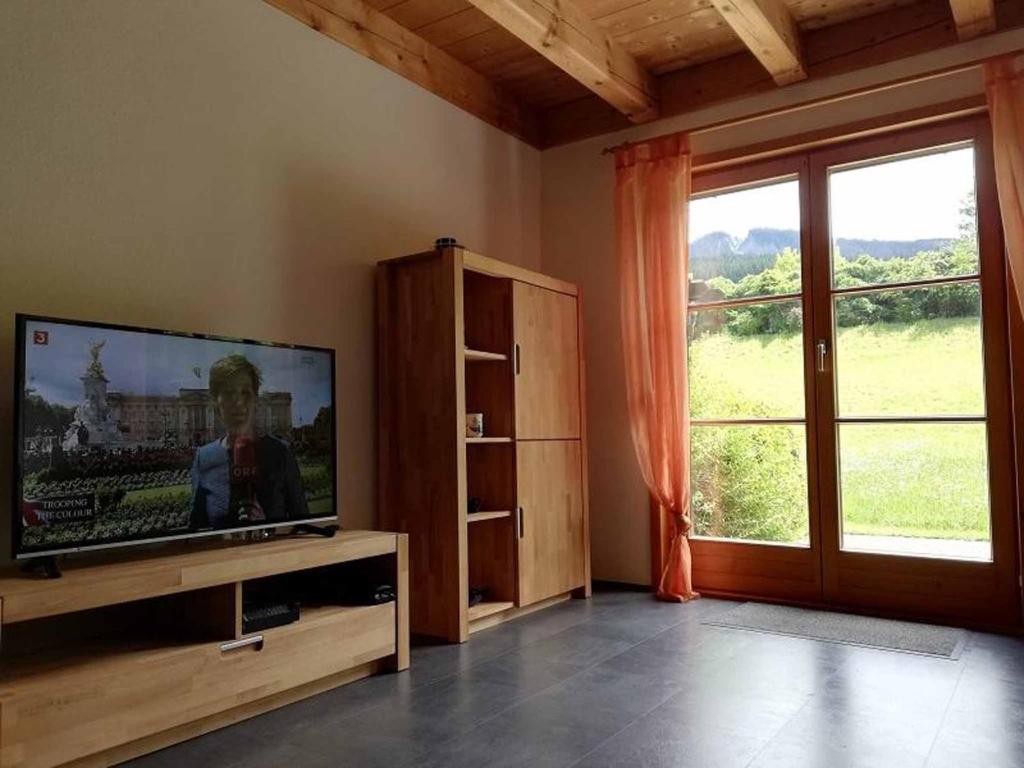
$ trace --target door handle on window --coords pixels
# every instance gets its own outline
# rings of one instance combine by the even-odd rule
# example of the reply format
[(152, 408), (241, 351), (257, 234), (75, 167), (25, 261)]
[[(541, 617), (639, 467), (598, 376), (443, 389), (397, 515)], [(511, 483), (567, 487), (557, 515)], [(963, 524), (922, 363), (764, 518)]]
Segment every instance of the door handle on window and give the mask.
[(522, 507), (518, 507), (516, 520), (517, 526), (517, 538), (524, 538), (524, 511)]
[(520, 375), (521, 371), (521, 349), (519, 344), (515, 342), (514, 349), (514, 367), (515, 375)]
[(828, 342), (824, 339), (819, 339), (816, 346), (816, 364), (818, 373), (824, 373), (826, 369), (826, 360), (828, 353)]

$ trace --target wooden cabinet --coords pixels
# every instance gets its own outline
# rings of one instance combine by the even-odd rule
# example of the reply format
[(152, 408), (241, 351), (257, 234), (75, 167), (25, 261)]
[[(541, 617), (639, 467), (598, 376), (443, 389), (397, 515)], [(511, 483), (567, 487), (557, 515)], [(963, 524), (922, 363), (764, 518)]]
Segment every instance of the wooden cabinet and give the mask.
[(516, 361), (515, 393), (516, 399), (516, 437), (521, 440), (538, 439), (580, 439), (580, 393), (577, 297), (517, 281), (513, 285), (514, 332)]
[[(462, 643), (471, 632), (570, 596), (590, 595), (587, 519), (585, 420), (582, 407), (583, 359), (579, 329), (580, 293), (575, 285), (454, 247), (381, 262), (378, 275), (379, 496), (380, 526), (410, 534), (411, 631)], [(484, 436), (466, 437), (465, 414), (483, 413)], [(482, 593), (482, 601), (469, 605), (470, 591)]]
[[(3, 646), (0, 652), (0, 768), (51, 768), (64, 765), (109, 766), (380, 671), (409, 667), (406, 536), (377, 532), (344, 531), (329, 539), (292, 538), (249, 544), (192, 541), (167, 552), (113, 553), (66, 566), (61, 580), (33, 580), (16, 573), (0, 577)], [(268, 588), (302, 604), (296, 623), (244, 634), (241, 612), (247, 595)], [(347, 605), (324, 597), (321, 585), (332, 582), (394, 583), (397, 601), (378, 605)]]
[(571, 590), (585, 581), (584, 512), (583, 508), (581, 443), (577, 440), (533, 440), (516, 442), (518, 480), (518, 605), (526, 606)]

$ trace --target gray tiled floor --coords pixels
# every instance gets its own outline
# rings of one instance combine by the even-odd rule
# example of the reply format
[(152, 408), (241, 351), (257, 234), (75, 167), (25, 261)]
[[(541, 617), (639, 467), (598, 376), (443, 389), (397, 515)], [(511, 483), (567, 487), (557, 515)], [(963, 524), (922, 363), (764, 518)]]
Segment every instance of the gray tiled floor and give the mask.
[(873, 768), (1021, 768), (1024, 764), (1024, 640), (974, 633), (960, 660), (951, 661), (701, 625), (700, 618), (729, 608), (732, 604), (707, 598), (687, 605), (660, 604), (641, 592), (600, 592), (590, 601), (573, 601), (478, 634), (466, 645), (415, 648), (410, 672), (367, 679), (134, 761), (131, 768), (203, 766), (234, 768), (404, 767), (571, 766), (583, 768), (684, 766), (774, 768), (869, 766)]

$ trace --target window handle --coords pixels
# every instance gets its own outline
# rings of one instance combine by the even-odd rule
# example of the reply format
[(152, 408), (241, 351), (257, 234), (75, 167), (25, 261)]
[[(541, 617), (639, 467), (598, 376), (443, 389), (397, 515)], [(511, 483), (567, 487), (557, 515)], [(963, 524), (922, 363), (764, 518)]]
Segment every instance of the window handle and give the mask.
[(828, 342), (824, 339), (818, 339), (816, 347), (816, 365), (818, 373), (824, 373), (826, 370), (826, 360), (828, 353)]

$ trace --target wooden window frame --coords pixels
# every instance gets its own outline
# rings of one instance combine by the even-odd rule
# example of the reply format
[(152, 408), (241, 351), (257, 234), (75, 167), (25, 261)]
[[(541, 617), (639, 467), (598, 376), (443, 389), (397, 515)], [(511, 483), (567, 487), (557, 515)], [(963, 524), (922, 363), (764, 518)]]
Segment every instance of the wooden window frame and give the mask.
[[(779, 156), (694, 173), (692, 187), (693, 195), (758, 185), (795, 175), (800, 181), (802, 284), (804, 319), (805, 417), (809, 463), (808, 477), (810, 550), (768, 543), (691, 539), (695, 587), (704, 594), (845, 609), (881, 615), (924, 618), (989, 629), (1021, 628), (1024, 602), (1019, 566), (1024, 560), (1024, 534), (1021, 523), (1022, 470), (1019, 463), (1024, 440), (1024, 320), (1017, 311), (1006, 259), (995, 191), (990, 127), (987, 112), (914, 126), (893, 125), (891, 131)], [(894, 155), (968, 141), (975, 147), (980, 265), (981, 275), (839, 290), (852, 293), (978, 280), (982, 290), (983, 340), (992, 525), (993, 563), (941, 560), (952, 590), (949, 605), (932, 598), (877, 600), (878, 589), (862, 600), (848, 590), (835, 590), (842, 577), (826, 560), (822, 546), (836, 537), (839, 511), (829, 517), (823, 500), (835, 498), (836, 477), (814, 467), (822, 463), (819, 440), (834, 440), (834, 431), (822, 430), (835, 404), (820, 391), (834, 379), (815, 375), (813, 346), (824, 322), (831, 322), (832, 295), (827, 222), (827, 166)], [(887, 579), (934, 579), (934, 558), (899, 558), (863, 552), (841, 552), (842, 558), (866, 573), (880, 569)], [(666, 556), (663, 533), (668, 523), (652, 503), (652, 585), (657, 583)], [(986, 568), (1003, 591), (999, 600), (978, 600), (976, 590), (959, 590), (963, 578)], [(756, 298), (744, 303), (795, 299), (795, 296)], [(702, 309), (736, 302), (702, 302)], [(1003, 599), (1012, 580), (1013, 600)], [(997, 505), (1006, 510), (997, 523)]]

